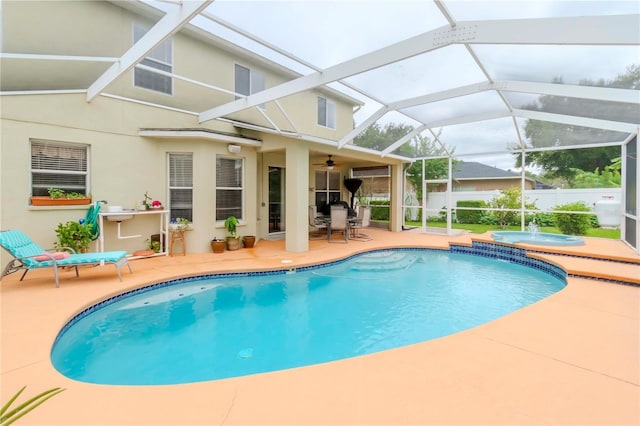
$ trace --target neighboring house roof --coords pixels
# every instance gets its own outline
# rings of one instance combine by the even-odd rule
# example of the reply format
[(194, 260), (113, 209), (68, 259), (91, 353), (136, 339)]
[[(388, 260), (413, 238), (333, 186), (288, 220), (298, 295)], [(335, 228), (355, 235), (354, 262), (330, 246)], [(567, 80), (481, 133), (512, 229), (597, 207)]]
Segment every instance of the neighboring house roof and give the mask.
[[(453, 180), (480, 180), (503, 179), (520, 179), (522, 174), (504, 170), (499, 168), (476, 162), (459, 162), (454, 164)], [(534, 189), (553, 189), (554, 187), (543, 182), (527, 176), (524, 179), (534, 183)]]
[(537, 180), (535, 182), (535, 189), (555, 189), (555, 187), (544, 182)]
[[(491, 166), (476, 162), (459, 162), (454, 164), (454, 169), (452, 178), (455, 180), (467, 180), (490, 179), (520, 178), (521, 174), (504, 170)], [(532, 178), (526, 177), (527, 180), (533, 180)]]

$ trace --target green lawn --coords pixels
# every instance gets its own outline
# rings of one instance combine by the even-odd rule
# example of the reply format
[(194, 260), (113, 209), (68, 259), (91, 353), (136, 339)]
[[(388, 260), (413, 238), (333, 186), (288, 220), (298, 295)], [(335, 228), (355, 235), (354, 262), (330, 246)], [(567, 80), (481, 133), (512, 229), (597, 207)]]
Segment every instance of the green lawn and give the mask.
[[(499, 230), (501, 229), (494, 225), (472, 224), (461, 224), (453, 223), (451, 228), (458, 229), (462, 229), (467, 230), (473, 233), (480, 234), (494, 230)], [(593, 237), (615, 239), (620, 239), (620, 229), (596, 228), (590, 228), (588, 231), (586, 236)], [(542, 232), (562, 234), (562, 233), (558, 228), (552, 227), (542, 227), (540, 231)], [(428, 222), (427, 226), (431, 227), (446, 228), (446, 223), (442, 222)], [(507, 230), (521, 231), (520, 226), (509, 226), (505, 229)], [(421, 226), (421, 222), (406, 222), (406, 226)]]

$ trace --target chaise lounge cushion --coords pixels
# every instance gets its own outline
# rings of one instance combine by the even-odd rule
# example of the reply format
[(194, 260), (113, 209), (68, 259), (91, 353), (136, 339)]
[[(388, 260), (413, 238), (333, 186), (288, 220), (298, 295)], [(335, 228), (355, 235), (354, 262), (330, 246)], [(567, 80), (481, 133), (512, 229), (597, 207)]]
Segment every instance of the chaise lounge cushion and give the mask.
[[(110, 251), (108, 252), (99, 252), (74, 254), (62, 259), (56, 259), (56, 264), (59, 266), (81, 265), (86, 264), (117, 263), (122, 259), (126, 257), (127, 251)], [(45, 267), (53, 265), (53, 260), (39, 261), (32, 259), (24, 259), (24, 263), (33, 268), (36, 267)]]

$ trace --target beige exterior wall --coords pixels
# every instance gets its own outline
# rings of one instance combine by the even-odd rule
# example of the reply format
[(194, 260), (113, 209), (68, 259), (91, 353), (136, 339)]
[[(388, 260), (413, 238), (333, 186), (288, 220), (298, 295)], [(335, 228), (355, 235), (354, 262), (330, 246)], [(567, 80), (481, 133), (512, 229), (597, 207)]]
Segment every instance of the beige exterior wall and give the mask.
[[(188, 251), (201, 252), (209, 250), (209, 242), (214, 236), (225, 237), (225, 229), (215, 221), (215, 163), (217, 155), (234, 156), (227, 151), (227, 142), (195, 139), (159, 139), (138, 137), (138, 128), (147, 125), (188, 126), (193, 117), (101, 97), (87, 106), (83, 95), (62, 95), (58, 96), (12, 96), (2, 98), (2, 207), (1, 212), (3, 227), (24, 230), (44, 247), (51, 247), (56, 238), (54, 230), (59, 222), (84, 218), (88, 205), (71, 208), (37, 207), (29, 206), (30, 184), (30, 140), (34, 139), (85, 144), (89, 146), (90, 190), (94, 201), (104, 199), (111, 205), (121, 205), (125, 208), (134, 208), (145, 192), (164, 203), (168, 198), (167, 154), (177, 152), (193, 152), (194, 188), (194, 231), (187, 232)], [(121, 224), (122, 235), (143, 234), (141, 239), (116, 239), (115, 223), (105, 223), (106, 249), (122, 249), (130, 252), (144, 248), (144, 240), (159, 230), (155, 219), (137, 217)], [(254, 148), (244, 147), (238, 156), (245, 160), (245, 219), (239, 229), (241, 235), (256, 234), (256, 210), (257, 154)]]
[[(347, 178), (350, 167), (371, 163), (400, 162), (370, 154), (352, 153), (322, 144), (265, 133), (238, 129), (228, 123), (216, 120), (198, 124), (198, 116), (189, 111), (200, 111), (232, 100), (234, 96), (175, 80), (172, 96), (134, 87), (131, 71), (107, 86), (106, 93), (187, 110), (182, 112), (101, 96), (87, 102), (85, 93), (7, 95), (0, 97), (0, 225), (2, 229), (21, 229), (45, 248), (53, 247), (57, 223), (84, 218), (88, 206), (56, 208), (31, 206), (30, 140), (34, 139), (82, 144), (89, 146), (89, 188), (94, 200), (106, 200), (111, 204), (133, 209), (146, 192), (164, 203), (168, 200), (168, 153), (193, 152), (193, 230), (186, 233), (188, 252), (206, 252), (213, 237), (223, 238), (227, 233), (215, 216), (216, 155), (244, 158), (244, 218), (238, 230), (239, 235), (256, 235), (261, 239), (268, 235), (268, 169), (270, 165), (292, 169), (298, 164), (287, 164), (287, 160), (301, 162), (301, 156), (287, 156), (287, 150), (294, 144), (305, 144), (309, 153), (308, 182), (297, 176), (297, 192), (286, 192), (286, 204), (304, 206), (304, 219), (306, 223), (306, 207), (315, 197), (311, 189), (317, 167), (311, 164), (326, 160), (326, 154), (340, 155), (347, 158), (338, 170)], [(2, 4), (3, 52), (18, 53), (120, 57), (131, 45), (133, 21), (145, 20), (109, 2), (75, 1), (36, 2), (6, 1)], [(179, 33), (173, 37), (173, 73), (231, 90), (234, 86), (234, 63), (265, 72), (267, 89), (290, 78), (278, 69), (272, 70), (264, 63), (248, 55), (239, 56), (208, 44), (200, 39)], [(1, 90), (85, 89), (111, 64), (38, 60), (17, 60), (4, 58), (2, 62)], [(280, 101), (300, 133), (337, 140), (352, 129), (352, 102), (318, 89), (288, 97)], [(141, 128), (205, 129), (257, 138), (263, 142), (261, 147), (244, 146), (239, 154), (229, 154), (226, 141), (197, 138), (155, 138), (138, 136)], [(158, 218), (138, 216), (121, 224), (122, 236), (141, 234), (140, 238), (116, 239), (116, 223), (109, 222), (104, 225), (105, 249), (133, 251), (145, 248), (145, 240), (158, 232)], [(336, 130), (317, 125), (317, 98), (318, 94), (336, 103)], [(288, 121), (273, 102), (266, 106), (267, 113), (280, 128), (290, 129)], [(270, 125), (255, 108), (233, 117), (256, 124)], [(287, 218), (287, 232), (306, 234), (299, 218)], [(295, 251), (304, 247), (300, 235), (296, 235)], [(342, 199), (347, 200), (350, 194), (343, 188)], [(2, 253), (2, 265), (8, 261), (8, 255)]]
[[(133, 24), (138, 23), (151, 28), (155, 20), (138, 15), (109, 2), (81, 1), (9, 1), (2, 4), (3, 52), (14, 53), (119, 57), (133, 45)], [(234, 89), (234, 65), (238, 64), (264, 74), (266, 89), (290, 80), (291, 76), (270, 68), (262, 61), (250, 55), (241, 56), (214, 46), (189, 34), (185, 30), (173, 35), (173, 73), (210, 85), (230, 90)], [(112, 64), (65, 61), (2, 59), (2, 90), (73, 89), (86, 88)], [(310, 91), (283, 98), (280, 102), (300, 133), (336, 140), (352, 129), (352, 104), (327, 92)], [(133, 86), (133, 71), (130, 71), (106, 87), (105, 93), (132, 98), (193, 112), (200, 112), (235, 99), (233, 95), (173, 78), (173, 94), (169, 95)], [(336, 129), (328, 129), (317, 124), (317, 95), (322, 96), (336, 103)], [(280, 129), (294, 131), (293, 127), (273, 101), (265, 105), (265, 112)], [(229, 115), (230, 118), (270, 127), (269, 122), (256, 108)]]

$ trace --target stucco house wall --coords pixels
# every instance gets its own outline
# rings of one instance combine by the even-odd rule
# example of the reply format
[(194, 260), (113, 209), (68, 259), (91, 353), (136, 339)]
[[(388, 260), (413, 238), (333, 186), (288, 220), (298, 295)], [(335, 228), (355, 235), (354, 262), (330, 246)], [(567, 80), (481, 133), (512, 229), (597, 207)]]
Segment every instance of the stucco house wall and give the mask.
[[(208, 252), (210, 239), (226, 235), (220, 220), (216, 221), (216, 156), (244, 158), (244, 217), (238, 234), (265, 236), (268, 231), (265, 218), (266, 174), (269, 165), (286, 166), (285, 151), (291, 143), (306, 144), (308, 149), (327, 150), (322, 144), (272, 134), (239, 129), (227, 121), (216, 120), (200, 123), (194, 113), (233, 100), (233, 95), (191, 85), (174, 79), (172, 96), (134, 87), (132, 71), (112, 83), (105, 91), (114, 97), (98, 96), (88, 103), (84, 93), (36, 94), (14, 94), (1, 96), (0, 229), (22, 229), (44, 247), (51, 247), (56, 238), (54, 231), (58, 223), (83, 218), (88, 207), (31, 207), (30, 141), (34, 139), (89, 145), (89, 189), (94, 200), (106, 200), (112, 205), (134, 208), (145, 192), (166, 204), (168, 197), (167, 154), (193, 152), (193, 230), (186, 234), (188, 252)], [(118, 2), (11, 2), (2, 4), (3, 52), (19, 53), (118, 57), (132, 45), (132, 22), (154, 21), (118, 6)], [(173, 72), (229, 90), (234, 88), (234, 64), (240, 64), (265, 72), (266, 88), (291, 78), (282, 69), (212, 44), (185, 31), (173, 36)], [(40, 60), (3, 60), (2, 91), (85, 89), (110, 64)], [(337, 140), (353, 128), (353, 101), (319, 90), (283, 98), (280, 102), (301, 133)], [(121, 224), (122, 235), (141, 234), (140, 238), (116, 239), (116, 223), (104, 223), (105, 249), (122, 249), (130, 252), (144, 248), (144, 240), (158, 231), (157, 218), (137, 217)], [(140, 136), (139, 131), (146, 128), (202, 129), (257, 138), (264, 144), (258, 147), (244, 146), (239, 154), (231, 154), (227, 149), (228, 141), (211, 138), (163, 138)], [(336, 129), (328, 129), (317, 124), (317, 98), (318, 94), (336, 103)], [(254, 109), (228, 117), (261, 125), (268, 125), (260, 113)], [(310, 204), (307, 184), (303, 192), (287, 194), (287, 203)], [(289, 124), (274, 103), (265, 107), (276, 123), (286, 129)], [(125, 97), (176, 108), (171, 110), (129, 101)], [(358, 161), (375, 160), (374, 156), (362, 155)], [(349, 166), (347, 162), (342, 170), (345, 177)], [(311, 180), (314, 171), (311, 167), (308, 173)], [(2, 264), (9, 260), (3, 253)]]

